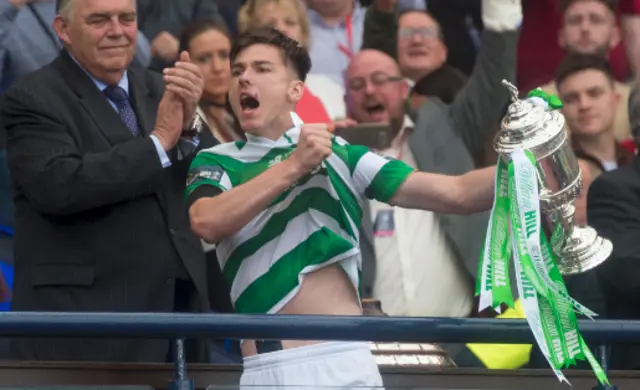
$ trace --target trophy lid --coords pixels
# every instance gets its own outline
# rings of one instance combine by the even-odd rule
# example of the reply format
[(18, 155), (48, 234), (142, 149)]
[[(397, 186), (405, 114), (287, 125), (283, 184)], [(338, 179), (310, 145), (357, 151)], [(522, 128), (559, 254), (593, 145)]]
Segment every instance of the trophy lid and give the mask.
[(525, 149), (530, 150), (546, 143), (555, 137), (564, 130), (564, 118), (559, 112), (547, 110), (544, 106), (534, 103), (534, 99), (543, 99), (535, 97), (530, 99), (522, 100), (518, 98), (518, 89), (512, 84), (506, 80), (502, 81), (510, 93), (512, 102), (508, 108), (507, 113), (501, 123), (500, 131), (496, 137), (494, 143), (494, 149), (501, 154), (508, 154), (517, 149)]

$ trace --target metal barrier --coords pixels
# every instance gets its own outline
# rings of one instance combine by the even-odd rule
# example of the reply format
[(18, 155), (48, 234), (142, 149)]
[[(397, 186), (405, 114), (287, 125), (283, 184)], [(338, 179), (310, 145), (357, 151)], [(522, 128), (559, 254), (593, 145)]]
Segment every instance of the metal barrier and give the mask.
[[(193, 390), (193, 383), (187, 378), (184, 345), (184, 338), (239, 339), (298, 339), (358, 341), (428, 342), (435, 343), (534, 343), (534, 338), (525, 320), (397, 317), (317, 316), (223, 314), (135, 313), (81, 313), (7, 312), (0, 314), (0, 337), (111, 337), (134, 338), (168, 338), (174, 340), (175, 377), (170, 390)], [(628, 343), (640, 343), (640, 321), (625, 321), (600, 320), (596, 321), (578, 321), (584, 338), (593, 344)], [(608, 367), (605, 348), (597, 352), (604, 367)], [(615, 387), (598, 387), (593, 389), (615, 389)]]

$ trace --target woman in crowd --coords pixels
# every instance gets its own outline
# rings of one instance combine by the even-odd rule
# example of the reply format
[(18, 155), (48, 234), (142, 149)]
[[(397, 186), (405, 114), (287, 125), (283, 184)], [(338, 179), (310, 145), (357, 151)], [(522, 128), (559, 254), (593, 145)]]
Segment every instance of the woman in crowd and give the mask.
[[(295, 40), (308, 49), (309, 43), (309, 24), (306, 7), (300, 0), (248, 0), (240, 10), (238, 18), (238, 28), (241, 33), (252, 27), (271, 27), (276, 28)], [(344, 99), (344, 88), (332, 81), (329, 77), (318, 74), (309, 74), (305, 83), (306, 87), (302, 99), (298, 104), (296, 111), (303, 121), (309, 123), (323, 123), (345, 118), (346, 114)]]
[(234, 142), (245, 138), (241, 131), (227, 101), (228, 86), (230, 79), (230, 66), (229, 55), (231, 48), (231, 38), (225, 26), (214, 20), (201, 20), (192, 22), (185, 27), (181, 34), (180, 41), (180, 51), (186, 50), (190, 55), (192, 61), (200, 67), (204, 80), (204, 88), (202, 97), (197, 111), (205, 121), (217, 141), (221, 143)]

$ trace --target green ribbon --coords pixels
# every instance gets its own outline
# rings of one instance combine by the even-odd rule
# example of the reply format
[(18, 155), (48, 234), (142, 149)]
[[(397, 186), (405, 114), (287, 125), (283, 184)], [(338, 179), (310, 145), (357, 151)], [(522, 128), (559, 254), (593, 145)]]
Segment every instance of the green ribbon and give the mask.
[(563, 108), (563, 104), (559, 97), (555, 95), (549, 94), (545, 92), (540, 88), (536, 88), (528, 93), (528, 98), (538, 98), (542, 100), (547, 104), (547, 108), (551, 110)]
[(528, 323), (543, 354), (559, 379), (568, 382), (560, 369), (574, 366), (579, 359), (588, 361), (601, 384), (609, 383), (606, 375), (587, 347), (579, 332), (576, 312), (592, 317), (597, 315), (570, 297), (556, 264), (557, 259), (542, 228), (538, 191), (537, 172), (533, 155), (527, 151), (519, 150), (511, 153), (508, 165), (500, 158), (497, 165), (496, 180), (496, 197), (492, 211), (479, 267), (480, 276), (476, 288), (476, 294), (480, 299), (480, 310), (490, 307), (496, 308), (503, 304), (514, 307), (508, 277), (504, 281), (503, 270), (508, 276), (508, 258), (513, 257), (518, 289)]

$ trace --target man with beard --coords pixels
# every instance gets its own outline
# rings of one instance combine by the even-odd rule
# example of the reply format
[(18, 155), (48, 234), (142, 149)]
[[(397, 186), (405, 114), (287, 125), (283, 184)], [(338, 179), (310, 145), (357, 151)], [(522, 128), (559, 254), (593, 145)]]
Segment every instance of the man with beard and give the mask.
[[(566, 0), (561, 3), (562, 18), (563, 24), (558, 37), (559, 44), (566, 50), (568, 54), (574, 53), (585, 54), (596, 54), (606, 58), (611, 50), (617, 46), (620, 41), (620, 31), (617, 25), (616, 14), (616, 2), (612, 0)], [(614, 88), (621, 97), (621, 101), (617, 108), (614, 129), (617, 141), (626, 141), (631, 138), (628, 117), (628, 110), (629, 86), (620, 82), (616, 82)], [(551, 81), (540, 88), (551, 94), (557, 95), (557, 85)]]
[[(192, 229), (206, 241), (214, 243), (226, 278), (231, 286), (231, 298), (238, 313), (254, 313), (321, 315), (363, 315), (359, 291), (361, 259), (358, 231), (363, 212), (362, 205), (365, 197), (407, 208), (419, 208), (445, 213), (471, 213), (489, 209), (492, 203), (495, 168), (488, 168), (457, 176), (448, 176), (415, 171), (401, 160), (385, 158), (361, 146), (354, 146), (333, 135), (326, 124), (303, 124), (293, 112), (304, 90), (304, 81), (311, 65), (308, 52), (296, 42), (274, 29), (263, 29), (243, 34), (231, 49), (232, 78), (229, 95), (232, 107), (247, 135), (247, 141), (221, 145), (199, 153), (192, 163), (188, 179), (187, 198)], [(368, 344), (357, 342), (279, 341), (243, 340), (244, 371), (240, 386), (295, 386), (351, 388), (376, 388), (383, 384)]]

